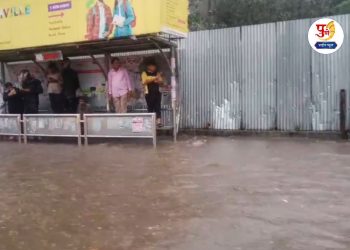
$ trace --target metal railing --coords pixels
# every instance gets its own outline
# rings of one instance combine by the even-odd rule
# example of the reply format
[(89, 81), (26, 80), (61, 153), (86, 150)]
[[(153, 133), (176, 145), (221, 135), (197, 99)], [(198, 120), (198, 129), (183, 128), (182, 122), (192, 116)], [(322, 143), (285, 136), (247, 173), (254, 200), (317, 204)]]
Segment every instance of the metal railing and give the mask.
[(84, 131), (85, 145), (88, 145), (88, 138), (139, 138), (152, 139), (154, 148), (157, 142), (156, 122), (156, 118), (155, 114), (145, 113), (135, 113), (131, 114), (84, 114)]
[(78, 144), (80, 147), (81, 143), (81, 138), (82, 136), (80, 122), (80, 115), (76, 114), (30, 114), (26, 115), (23, 115), (23, 132), (24, 142), (26, 145), (28, 141), (28, 137), (54, 137), (73, 138), (77, 138)]
[(22, 133), (21, 128), (22, 130), (21, 123), (21, 115), (9, 114), (1, 114), (0, 117), (0, 135), (3, 136), (15, 136), (18, 138), (18, 142), (21, 143), (21, 137)]
[(82, 117), (78, 114), (25, 114), (21, 120), (21, 115), (0, 115), (0, 135), (9, 136), (17, 136), (19, 142), (22, 142), (22, 137), (25, 144), (28, 144), (28, 138), (43, 137), (76, 138), (79, 146), (82, 146), (82, 140), (84, 137), (85, 145), (88, 145), (88, 138), (138, 138), (151, 139), (155, 148), (157, 143), (156, 118), (155, 114), (147, 113), (112, 114), (107, 114), (86, 114)]

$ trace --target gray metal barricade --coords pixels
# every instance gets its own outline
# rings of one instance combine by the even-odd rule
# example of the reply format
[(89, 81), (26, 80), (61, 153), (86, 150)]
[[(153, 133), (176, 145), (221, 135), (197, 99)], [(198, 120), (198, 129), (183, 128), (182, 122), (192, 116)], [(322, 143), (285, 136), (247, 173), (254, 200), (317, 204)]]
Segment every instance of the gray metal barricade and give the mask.
[(0, 117), (0, 135), (7, 136), (15, 136), (18, 138), (18, 142), (21, 143), (21, 117), (20, 115), (12, 114), (1, 114)]
[(29, 137), (54, 137), (73, 138), (77, 138), (79, 147), (81, 144), (81, 137), (80, 114), (37, 114), (33, 115), (31, 114), (23, 116), (24, 136), (24, 142), (27, 143)]
[(156, 147), (156, 118), (155, 114), (145, 113), (135, 113), (131, 114), (84, 114), (84, 128), (85, 144), (88, 145), (88, 138), (148, 138), (153, 140), (154, 147)]

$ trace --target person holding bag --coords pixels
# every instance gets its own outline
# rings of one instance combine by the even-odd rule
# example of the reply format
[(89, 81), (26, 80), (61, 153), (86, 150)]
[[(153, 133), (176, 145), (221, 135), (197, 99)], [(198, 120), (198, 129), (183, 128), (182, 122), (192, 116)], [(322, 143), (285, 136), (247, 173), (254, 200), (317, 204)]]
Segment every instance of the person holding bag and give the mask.
[(114, 11), (114, 15), (112, 24), (115, 28), (114, 37), (116, 38), (132, 36), (133, 34), (132, 28), (136, 26), (136, 16), (130, 0), (116, 0), (115, 2)]
[(11, 82), (7, 82), (5, 85), (5, 89), (6, 88), (3, 94), (3, 99), (6, 103), (7, 101), (8, 113), (11, 114), (23, 114), (23, 100), (19, 89), (14, 86)]
[(147, 104), (148, 112), (151, 113), (156, 113), (157, 123), (157, 127), (162, 127), (161, 118), (161, 103), (162, 95), (160, 91), (160, 86), (164, 85), (164, 80), (161, 72), (158, 71), (158, 68), (155, 62), (150, 61), (146, 65), (146, 71), (143, 72), (141, 76), (142, 82), (144, 86), (145, 96)]

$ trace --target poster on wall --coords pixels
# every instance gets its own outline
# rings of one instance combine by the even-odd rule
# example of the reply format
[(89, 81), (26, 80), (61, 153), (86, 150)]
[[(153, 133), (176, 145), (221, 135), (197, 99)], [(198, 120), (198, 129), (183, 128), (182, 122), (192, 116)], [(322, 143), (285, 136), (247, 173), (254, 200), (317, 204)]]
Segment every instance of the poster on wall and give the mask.
[[(76, 60), (72, 61), (72, 68), (77, 71), (79, 77), (81, 94), (87, 97), (91, 106), (95, 112), (101, 112), (106, 110), (107, 101), (106, 96), (106, 85), (107, 83), (103, 73), (97, 65), (92, 63), (91, 59), (85, 59), (81, 60)], [(104, 58), (98, 60), (102, 66)]]
[(187, 24), (188, 8), (188, 0), (181, 0), (177, 1), (171, 0), (39, 0), (8, 0), (0, 2), (0, 50), (4, 50), (70, 43), (127, 37), (156, 33), (168, 30), (183, 36), (188, 32)]

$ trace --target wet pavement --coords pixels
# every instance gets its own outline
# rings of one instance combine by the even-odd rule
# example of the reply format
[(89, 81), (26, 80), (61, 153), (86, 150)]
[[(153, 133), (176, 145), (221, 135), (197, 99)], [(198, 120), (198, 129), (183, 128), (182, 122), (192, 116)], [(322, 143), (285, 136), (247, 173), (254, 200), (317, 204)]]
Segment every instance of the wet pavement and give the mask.
[(113, 250), (117, 249), (144, 250), (270, 250), (307, 250), (350, 249), (350, 143), (295, 139), (256, 139), (226, 138), (184, 138), (177, 145), (163, 141), (155, 152), (150, 145), (139, 144), (111, 145), (105, 144), (79, 148), (74, 145), (40, 144), (24, 145), (0, 142), (0, 250), (46, 250), (50, 249), (65, 250)]

